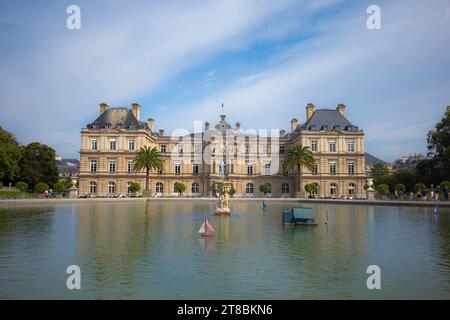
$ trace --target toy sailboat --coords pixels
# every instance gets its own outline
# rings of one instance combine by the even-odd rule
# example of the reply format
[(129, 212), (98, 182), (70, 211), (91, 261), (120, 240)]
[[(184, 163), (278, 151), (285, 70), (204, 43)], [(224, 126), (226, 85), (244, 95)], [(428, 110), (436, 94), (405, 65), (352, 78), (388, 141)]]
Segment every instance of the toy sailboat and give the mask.
[(212, 225), (208, 220), (205, 216), (205, 218), (204, 222), (198, 232), (202, 236), (214, 236), (215, 234), (215, 230)]

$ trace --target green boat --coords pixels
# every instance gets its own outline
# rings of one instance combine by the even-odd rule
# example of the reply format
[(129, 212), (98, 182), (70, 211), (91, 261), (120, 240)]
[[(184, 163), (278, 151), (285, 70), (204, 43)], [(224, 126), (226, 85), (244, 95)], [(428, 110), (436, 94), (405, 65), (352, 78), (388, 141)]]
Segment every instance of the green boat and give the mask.
[(317, 223), (315, 221), (315, 216), (312, 208), (292, 208), (291, 211), (283, 211), (283, 224), (288, 225), (298, 225), (313, 226), (317, 226)]

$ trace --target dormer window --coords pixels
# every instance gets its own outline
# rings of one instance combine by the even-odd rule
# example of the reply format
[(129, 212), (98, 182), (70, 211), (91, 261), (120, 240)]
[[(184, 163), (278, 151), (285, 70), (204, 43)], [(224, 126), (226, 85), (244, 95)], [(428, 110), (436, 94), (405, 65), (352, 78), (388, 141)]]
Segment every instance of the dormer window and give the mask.
[(135, 124), (131, 124), (130, 126), (129, 124), (129, 129), (136, 129), (136, 125)]
[(329, 126), (326, 125), (322, 126), (322, 130), (325, 131), (329, 130), (328, 129), (328, 127)]
[(334, 126), (334, 130), (339, 131), (341, 130), (341, 127), (339, 125), (335, 125), (337, 126)]

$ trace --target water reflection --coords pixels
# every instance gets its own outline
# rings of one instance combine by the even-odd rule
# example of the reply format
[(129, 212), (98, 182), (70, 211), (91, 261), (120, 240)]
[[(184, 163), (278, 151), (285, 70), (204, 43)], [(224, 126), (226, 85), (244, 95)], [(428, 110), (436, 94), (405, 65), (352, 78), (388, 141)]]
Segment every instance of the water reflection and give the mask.
[[(313, 204), (318, 225), (314, 227), (284, 227), (281, 222), (281, 211), (290, 209), (295, 203), (269, 203), (264, 210), (258, 201), (232, 201), (233, 216), (213, 216), (215, 202), (180, 201), (172, 202), (151, 200), (139, 202), (108, 202), (48, 207), (22, 207), (0, 210), (0, 298), (103, 298), (202, 299), (243, 299), (400, 298), (450, 298), (450, 223), (447, 209), (441, 209), (439, 220), (435, 219), (431, 210), (421, 208), (377, 207)], [(65, 269), (70, 263), (81, 266), (83, 278), (81, 291), (71, 292), (65, 289)], [(382, 272), (382, 290), (375, 292), (366, 289), (366, 268), (372, 264), (380, 265)], [(201, 237), (197, 232), (206, 215), (216, 229), (215, 237)], [(328, 224), (324, 224), (326, 210), (329, 216)]]

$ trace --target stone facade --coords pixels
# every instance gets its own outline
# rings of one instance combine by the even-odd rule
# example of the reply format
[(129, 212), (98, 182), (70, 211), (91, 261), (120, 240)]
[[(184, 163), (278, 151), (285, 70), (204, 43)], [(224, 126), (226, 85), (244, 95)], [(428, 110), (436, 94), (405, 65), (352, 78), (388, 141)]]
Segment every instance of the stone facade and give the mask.
[(156, 147), (160, 150), (165, 161), (163, 172), (150, 172), (150, 193), (162, 196), (175, 196), (173, 188), (175, 182), (182, 182), (188, 187), (184, 196), (212, 196), (211, 185), (216, 182), (226, 181), (231, 183), (236, 191), (234, 197), (256, 197), (261, 196), (260, 188), (261, 184), (271, 184), (271, 197), (293, 197), (295, 193), (297, 175), (285, 172), (282, 167), (285, 149), (291, 144), (300, 142), (312, 149), (317, 164), (313, 172), (303, 167), (300, 181), (302, 192), (306, 183), (317, 183), (319, 187), (318, 197), (349, 197), (364, 198), (365, 169), (364, 158), (364, 133), (349, 122), (344, 116), (345, 106), (341, 105), (331, 110), (324, 109), (314, 110), (312, 103), (307, 106), (307, 118), (305, 123), (300, 126), (295, 118), (291, 122), (291, 132), (287, 133), (283, 130), (261, 135), (255, 130), (242, 130), (239, 122), (233, 128), (226, 120), (225, 115), (221, 115), (221, 120), (212, 128), (207, 121), (200, 132), (178, 136), (166, 135), (164, 130), (154, 131), (154, 119), (148, 118), (146, 122), (140, 121), (140, 107), (138, 103), (133, 103), (132, 108), (111, 108), (103, 102), (100, 106), (100, 116), (81, 130), (80, 171), (79, 180), (80, 194), (88, 194), (98, 196), (110, 196), (120, 193), (127, 194), (129, 182), (138, 182), (143, 190), (145, 185), (145, 172), (134, 172), (132, 162), (137, 151), (144, 146)]

